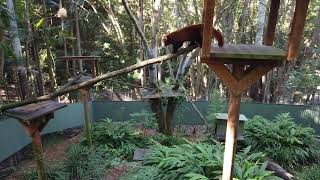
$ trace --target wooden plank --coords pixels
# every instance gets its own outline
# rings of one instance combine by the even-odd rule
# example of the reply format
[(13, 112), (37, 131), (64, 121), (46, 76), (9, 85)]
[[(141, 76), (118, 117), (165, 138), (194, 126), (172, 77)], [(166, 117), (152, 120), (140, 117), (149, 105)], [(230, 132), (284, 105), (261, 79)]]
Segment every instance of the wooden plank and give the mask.
[(203, 17), (203, 21), (204, 27), (203, 32), (202, 51), (201, 56), (204, 57), (208, 57), (210, 52), (211, 43), (212, 35), (213, 20), (215, 5), (215, 0), (204, 0)]
[(217, 75), (229, 89), (231, 91), (233, 91), (237, 89), (237, 80), (223, 64), (208, 64), (208, 65)]
[(267, 30), (264, 37), (264, 41), (263, 44), (268, 46), (272, 46), (274, 41), (276, 25), (278, 18), (280, 4), (280, 0), (271, 0), (269, 16), (268, 17), (268, 21)]
[(291, 61), (292, 60), (296, 59), (298, 55), (298, 51), (300, 44), (301, 40), (302, 40), (305, 23), (306, 17), (307, 15), (308, 5), (310, 1), (311, 0), (296, 0), (296, 5), (293, 19), (292, 20), (291, 27), (291, 31), (289, 35), (288, 51), (287, 60)]
[(228, 59), (231, 61), (258, 61), (256, 62), (263, 61), (282, 61), (284, 60), (286, 56), (286, 52), (278, 48), (262, 45), (256, 45), (236, 44), (227, 44), (222, 47), (215, 46), (212, 46), (210, 56), (210, 60), (207, 61), (216, 61)]
[(5, 114), (6, 115), (10, 117), (16, 118), (23, 121), (30, 121), (34, 119), (45, 116), (52, 113), (57, 110), (67, 106), (67, 105), (63, 103), (59, 103), (54, 101), (48, 100), (50, 101), (45, 101), (37, 103), (35, 103), (24, 106), (19, 107), (6, 111)]

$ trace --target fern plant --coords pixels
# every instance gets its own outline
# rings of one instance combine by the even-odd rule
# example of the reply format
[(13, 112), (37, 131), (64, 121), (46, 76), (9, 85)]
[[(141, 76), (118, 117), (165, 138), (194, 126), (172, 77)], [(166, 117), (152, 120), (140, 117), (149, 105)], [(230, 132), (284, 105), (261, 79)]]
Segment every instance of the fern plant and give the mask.
[[(223, 162), (223, 151), (224, 149), (223, 144), (213, 140), (214, 144), (200, 143), (195, 144), (191, 143), (179, 145), (176, 145), (169, 147), (161, 145), (157, 145), (152, 148), (149, 154), (147, 154), (143, 162), (144, 166), (127, 176), (131, 179), (168, 179), (191, 179), (196, 180), (217, 179), (221, 178)], [(278, 179), (270, 172), (265, 170), (266, 162), (264, 162), (264, 155), (261, 153), (249, 153), (250, 147), (239, 154), (236, 159), (235, 172), (235, 178), (240, 179)]]
[(302, 127), (298, 125), (293, 122), (291, 116), (287, 113), (283, 113), (276, 116), (275, 119), (270, 121), (260, 116), (256, 116), (252, 119), (246, 122), (245, 127), (245, 141), (246, 145), (250, 145), (257, 151), (265, 152), (269, 157), (273, 159), (279, 164), (289, 169), (293, 169), (296, 167), (313, 162), (318, 162), (320, 159), (320, 141), (316, 137), (312, 128), (308, 128)]
[(109, 119), (107, 119), (103, 121), (95, 124), (93, 127), (92, 135), (93, 141), (96, 146), (99, 145), (105, 145), (112, 149), (116, 150), (123, 158), (131, 158), (133, 155), (133, 151), (138, 147), (144, 147), (149, 144), (149, 140), (144, 137), (141, 133), (133, 131), (129, 124), (117, 122), (113, 122)]

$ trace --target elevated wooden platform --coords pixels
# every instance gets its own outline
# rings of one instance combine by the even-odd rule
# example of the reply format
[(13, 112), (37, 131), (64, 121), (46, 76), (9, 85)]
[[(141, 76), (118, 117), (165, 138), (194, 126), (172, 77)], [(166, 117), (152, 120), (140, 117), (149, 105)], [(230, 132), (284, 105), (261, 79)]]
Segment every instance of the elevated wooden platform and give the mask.
[(255, 65), (268, 64), (276, 66), (282, 64), (286, 57), (286, 52), (278, 48), (262, 45), (257, 45), (237, 44), (227, 44), (222, 47), (219, 47), (213, 44), (210, 51), (209, 57), (202, 57), (202, 62), (209, 64), (230, 64), (251, 65)]

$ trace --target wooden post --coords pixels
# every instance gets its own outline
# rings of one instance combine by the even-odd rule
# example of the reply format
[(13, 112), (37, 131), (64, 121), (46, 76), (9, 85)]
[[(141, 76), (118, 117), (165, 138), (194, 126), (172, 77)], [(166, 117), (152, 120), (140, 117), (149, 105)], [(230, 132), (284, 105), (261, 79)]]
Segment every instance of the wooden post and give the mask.
[(229, 106), (228, 117), (226, 134), (225, 143), (224, 159), (222, 180), (232, 180), (233, 176), (234, 162), (235, 155), (237, 143), (237, 131), (239, 124), (240, 107), (241, 95), (238, 95), (234, 94), (231, 90), (229, 98)]
[[(229, 100), (229, 104), (228, 117), (226, 134), (225, 143), (224, 159), (222, 180), (232, 180), (233, 178), (234, 162), (236, 152), (237, 144), (237, 133), (239, 125), (240, 108), (241, 98), (241, 92), (231, 91), (230, 90)], [(233, 74), (235, 78), (239, 80), (243, 77), (244, 71), (244, 66), (238, 65), (233, 65)]]
[(86, 137), (88, 142), (89, 147), (90, 146), (92, 146), (92, 142), (90, 126), (89, 114), (88, 99), (89, 94), (88, 93), (88, 89), (84, 88), (82, 88), (81, 90), (80, 88), (80, 93), (82, 104), (83, 102), (84, 114)]
[(38, 129), (34, 129), (34, 132), (32, 136), (32, 141), (34, 153), (34, 156), (36, 160), (37, 165), (38, 179), (41, 180), (46, 180), (47, 178), (45, 171), (44, 162), (43, 149), (41, 139), (40, 131)]
[(205, 57), (209, 56), (209, 55), (211, 48), (211, 43), (213, 20), (215, 5), (215, 0), (204, 0), (203, 17), (203, 21), (204, 25), (203, 30), (202, 53), (201, 57)]

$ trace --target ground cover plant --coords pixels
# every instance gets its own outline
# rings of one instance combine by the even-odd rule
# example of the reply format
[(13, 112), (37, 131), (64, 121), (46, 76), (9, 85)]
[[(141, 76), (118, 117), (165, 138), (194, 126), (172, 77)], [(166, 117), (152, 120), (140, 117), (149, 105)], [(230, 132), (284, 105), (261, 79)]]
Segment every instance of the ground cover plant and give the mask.
[(254, 150), (264, 152), (271, 158), (279, 164), (288, 169), (292, 170), (303, 165), (309, 164), (315, 162), (319, 162), (320, 158), (320, 141), (316, 138), (314, 130), (311, 128), (302, 127), (296, 124), (288, 113), (283, 113), (278, 115), (272, 120), (268, 120), (260, 116), (255, 116), (245, 124), (245, 142), (247, 145), (251, 145)]
[(320, 166), (319, 164), (317, 165), (313, 165), (309, 167), (305, 167), (301, 168), (303, 170), (299, 172), (296, 175), (296, 179), (303, 180), (319, 180), (320, 178)]

